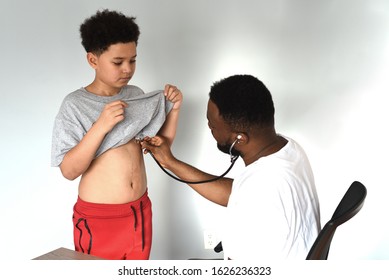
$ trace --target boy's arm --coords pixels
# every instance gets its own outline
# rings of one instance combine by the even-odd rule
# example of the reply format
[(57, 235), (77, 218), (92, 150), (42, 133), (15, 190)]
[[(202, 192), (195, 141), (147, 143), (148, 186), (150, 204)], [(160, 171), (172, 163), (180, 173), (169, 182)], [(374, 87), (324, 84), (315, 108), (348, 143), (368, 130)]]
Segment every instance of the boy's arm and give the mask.
[(108, 104), (104, 107), (103, 111), (98, 119), (91, 128), (84, 136), (80, 142), (69, 151), (67, 153), (64, 157), (60, 167), (62, 173), (64, 177), (70, 180), (74, 180), (86, 171), (89, 167), (94, 158), (96, 152), (104, 139), (106, 134), (118, 123), (124, 119), (124, 108), (128, 106), (125, 102), (119, 100)]
[(175, 86), (167, 84), (165, 87), (164, 92), (166, 99), (174, 103), (172, 110), (169, 112), (163, 125), (157, 134), (165, 137), (168, 142), (170, 146), (171, 146), (176, 135), (176, 130), (178, 125), (179, 113), (183, 98), (181, 91)]

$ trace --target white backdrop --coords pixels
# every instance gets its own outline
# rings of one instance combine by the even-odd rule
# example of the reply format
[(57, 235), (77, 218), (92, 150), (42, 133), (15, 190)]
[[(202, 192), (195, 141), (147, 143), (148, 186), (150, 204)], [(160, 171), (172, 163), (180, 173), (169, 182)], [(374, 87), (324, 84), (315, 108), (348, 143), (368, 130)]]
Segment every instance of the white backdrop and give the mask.
[[(77, 181), (70, 182), (63, 178), (58, 169), (50, 167), (51, 132), (54, 118), (65, 95), (93, 80), (93, 72), (87, 64), (78, 33), (80, 23), (101, 8), (115, 9), (136, 17), (141, 30), (138, 52), (137, 72), (131, 82), (148, 91), (162, 88), (165, 83), (173, 83), (180, 87), (185, 97), (177, 137), (173, 149), (177, 157), (209, 172), (220, 173), (228, 166), (228, 157), (220, 153), (208, 130), (205, 114), (210, 84), (231, 74), (246, 73), (256, 76), (266, 84), (273, 95), (276, 108), (276, 126), (278, 132), (294, 138), (305, 148), (314, 170), (320, 199), (323, 224), (330, 218), (339, 200), (352, 182), (357, 179), (367, 186), (368, 194), (364, 207), (357, 216), (337, 230), (330, 253), (330, 259), (389, 259), (389, 228), (386, 215), (389, 211), (386, 161), (389, 156), (387, 121), (389, 117), (387, 95), (389, 87), (389, 2), (385, 0), (278, 0), (274, 1), (258, 0), (198, 0), (194, 1), (176, 0), (96, 0), (92, 1), (2, 0), (0, 6), (1, 99), (0, 104), (1, 153), (0, 170), (0, 258), (27, 260), (59, 247), (72, 248), (72, 208), (77, 195)], [(195, 257), (212, 258), (223, 256), (204, 249), (203, 230), (210, 230), (217, 236), (225, 210), (205, 200), (184, 185), (173, 181), (160, 171), (150, 157), (146, 156), (150, 192), (154, 213), (154, 233), (151, 259), (186, 259)], [(243, 167), (240, 161), (232, 172), (231, 177)]]

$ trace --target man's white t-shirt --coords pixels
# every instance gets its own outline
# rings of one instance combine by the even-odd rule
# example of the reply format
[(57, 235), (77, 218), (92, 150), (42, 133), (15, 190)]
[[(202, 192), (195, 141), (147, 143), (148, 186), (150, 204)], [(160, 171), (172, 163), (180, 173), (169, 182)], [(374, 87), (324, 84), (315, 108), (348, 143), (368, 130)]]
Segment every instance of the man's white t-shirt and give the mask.
[(320, 229), (320, 209), (312, 171), (308, 158), (302, 148), (292, 139), (284, 137), (289, 142), (279, 151), (271, 155), (264, 157), (249, 165), (243, 171), (233, 182), (232, 190), (229, 200), (226, 213), (226, 220), (222, 242), (225, 259), (248, 260), (258, 259), (262, 260), (305, 259)]

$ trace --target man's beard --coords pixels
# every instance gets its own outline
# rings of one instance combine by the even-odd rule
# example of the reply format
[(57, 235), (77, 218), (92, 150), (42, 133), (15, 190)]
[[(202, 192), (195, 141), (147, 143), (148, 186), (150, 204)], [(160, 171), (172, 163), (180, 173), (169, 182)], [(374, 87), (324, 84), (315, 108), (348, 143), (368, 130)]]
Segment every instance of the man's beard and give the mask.
[[(232, 144), (228, 144), (222, 145), (218, 143), (217, 142), (217, 146), (220, 151), (227, 154), (230, 154), (230, 148)], [(231, 150), (231, 154), (234, 156), (240, 156), (240, 152), (238, 151), (233, 147)]]

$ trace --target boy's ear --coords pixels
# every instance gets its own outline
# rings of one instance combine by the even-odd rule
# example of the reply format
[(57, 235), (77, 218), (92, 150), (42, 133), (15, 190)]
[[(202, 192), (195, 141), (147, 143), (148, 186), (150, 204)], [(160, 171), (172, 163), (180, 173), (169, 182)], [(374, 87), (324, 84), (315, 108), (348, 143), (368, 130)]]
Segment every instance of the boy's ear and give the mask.
[(98, 68), (97, 67), (97, 61), (98, 59), (96, 55), (90, 52), (88, 52), (87, 55), (87, 60), (90, 66), (94, 69)]

